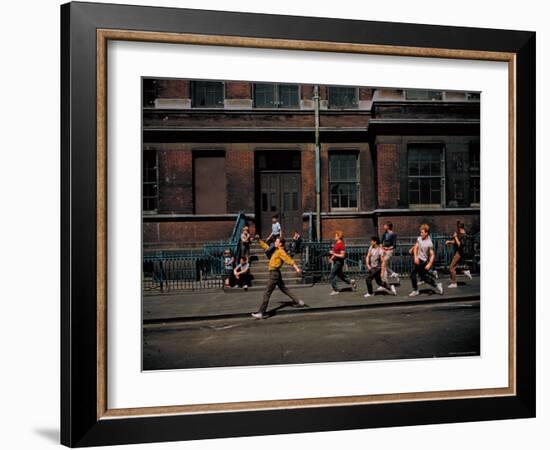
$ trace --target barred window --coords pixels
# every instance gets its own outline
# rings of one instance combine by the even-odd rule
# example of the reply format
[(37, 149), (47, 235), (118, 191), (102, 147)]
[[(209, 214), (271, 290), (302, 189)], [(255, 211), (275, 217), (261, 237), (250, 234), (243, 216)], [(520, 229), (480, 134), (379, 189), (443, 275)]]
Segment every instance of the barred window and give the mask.
[(431, 101), (440, 100), (443, 98), (442, 91), (428, 90), (413, 89), (405, 91), (407, 100)]
[(356, 108), (358, 105), (358, 89), (354, 87), (346, 87), (328, 86), (328, 98), (329, 108)]
[(358, 205), (358, 170), (357, 166), (358, 162), (358, 152), (334, 152), (329, 155), (330, 181), (330, 201), (331, 209), (356, 209)]
[(441, 205), (442, 201), (441, 194), (442, 182), (444, 178), (441, 168), (442, 166), (442, 148), (439, 146), (430, 146), (414, 145), (409, 147), (408, 152), (408, 180), (409, 204), (418, 205)]
[(480, 147), (479, 143), (471, 143), (470, 146), (470, 158), (469, 162), (470, 182), (470, 204), (480, 204)]
[(142, 195), (143, 203), (142, 207), (144, 212), (155, 212), (158, 208), (158, 156), (156, 150), (147, 150), (143, 152), (143, 163), (142, 167), (143, 171), (142, 178)]
[(192, 107), (200, 107), (221, 108), (224, 104), (224, 89), (223, 82), (211, 81), (193, 81), (191, 85), (192, 87)]
[(285, 84), (263, 83), (254, 83), (254, 106), (258, 108), (299, 108), (299, 86), (296, 84)]

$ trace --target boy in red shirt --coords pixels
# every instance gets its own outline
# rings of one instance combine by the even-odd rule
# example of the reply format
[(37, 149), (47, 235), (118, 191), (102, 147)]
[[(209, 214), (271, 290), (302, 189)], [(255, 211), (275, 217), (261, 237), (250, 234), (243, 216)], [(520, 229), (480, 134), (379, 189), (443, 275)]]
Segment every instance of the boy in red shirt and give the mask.
[(330, 259), (333, 265), (329, 277), (330, 283), (332, 287), (332, 291), (329, 295), (336, 295), (340, 293), (337, 286), (337, 278), (339, 278), (347, 284), (351, 285), (352, 289), (356, 289), (356, 282), (354, 279), (350, 279), (344, 274), (343, 269), (345, 258), (345, 245), (343, 241), (343, 231), (335, 231), (335, 238), (336, 241), (330, 253)]

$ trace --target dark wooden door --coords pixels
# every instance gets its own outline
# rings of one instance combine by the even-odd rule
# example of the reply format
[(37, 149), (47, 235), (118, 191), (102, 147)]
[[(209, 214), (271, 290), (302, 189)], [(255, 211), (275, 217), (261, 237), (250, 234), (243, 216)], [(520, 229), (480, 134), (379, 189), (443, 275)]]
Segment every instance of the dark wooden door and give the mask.
[(271, 232), (271, 219), (273, 215), (278, 215), (283, 230), (284, 238), (290, 238), (295, 229), (302, 231), (301, 184), (301, 177), (299, 173), (262, 173), (260, 182), (261, 184), (261, 195), (260, 202), (262, 230), (262, 237), (267, 237)]

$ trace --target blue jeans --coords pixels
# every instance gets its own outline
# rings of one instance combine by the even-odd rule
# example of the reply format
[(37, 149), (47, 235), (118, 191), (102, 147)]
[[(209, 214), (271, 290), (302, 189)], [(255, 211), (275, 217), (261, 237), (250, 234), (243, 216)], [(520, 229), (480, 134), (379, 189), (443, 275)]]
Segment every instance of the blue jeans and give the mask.
[(339, 278), (347, 284), (351, 284), (350, 280), (343, 272), (343, 268), (344, 262), (341, 260), (337, 260), (333, 262), (333, 265), (329, 276), (329, 280), (333, 290), (338, 291), (337, 284), (337, 278)]

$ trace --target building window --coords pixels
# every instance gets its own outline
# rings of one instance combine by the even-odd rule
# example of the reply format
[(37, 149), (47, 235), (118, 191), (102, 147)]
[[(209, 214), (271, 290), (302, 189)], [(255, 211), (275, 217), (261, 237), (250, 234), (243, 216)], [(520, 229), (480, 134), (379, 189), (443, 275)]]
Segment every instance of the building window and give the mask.
[(328, 98), (329, 108), (356, 108), (358, 105), (358, 89), (354, 87), (344, 87), (328, 86)]
[(296, 84), (284, 84), (262, 83), (254, 83), (254, 106), (257, 108), (299, 108), (299, 86)]
[(156, 212), (158, 209), (158, 158), (157, 151), (153, 150), (147, 150), (143, 152), (143, 176), (142, 181), (143, 185), (142, 190), (143, 203), (142, 207), (144, 212)]
[(442, 202), (442, 185), (444, 182), (444, 177), (442, 169), (443, 161), (442, 163), (443, 152), (441, 146), (427, 145), (415, 145), (409, 146), (408, 153), (408, 181), (409, 205), (434, 205), (441, 206)]
[(329, 175), (330, 203), (331, 209), (357, 209), (358, 203), (358, 152), (335, 152), (329, 154)]
[(467, 100), (472, 101), (479, 101), (480, 99), (480, 93), (478, 92), (467, 92), (466, 95)]
[(432, 101), (442, 100), (443, 96), (442, 91), (428, 90), (420, 90), (414, 89), (416, 90), (406, 90), (405, 92), (406, 96), (406, 100)]
[(215, 151), (204, 151), (194, 152), (193, 156), (194, 172), (194, 208), (195, 214), (223, 214), (227, 212), (227, 196), (225, 155), (223, 151)]
[(159, 87), (158, 85), (158, 81), (154, 79), (144, 78), (142, 79), (143, 97), (143, 107), (155, 107), (155, 101), (158, 96)]
[(192, 107), (200, 107), (219, 108), (224, 106), (224, 89), (223, 82), (211, 81), (193, 81), (191, 85), (192, 87)]
[(470, 203), (478, 205), (480, 204), (480, 148), (479, 143), (472, 143), (470, 146), (469, 171), (470, 173)]

